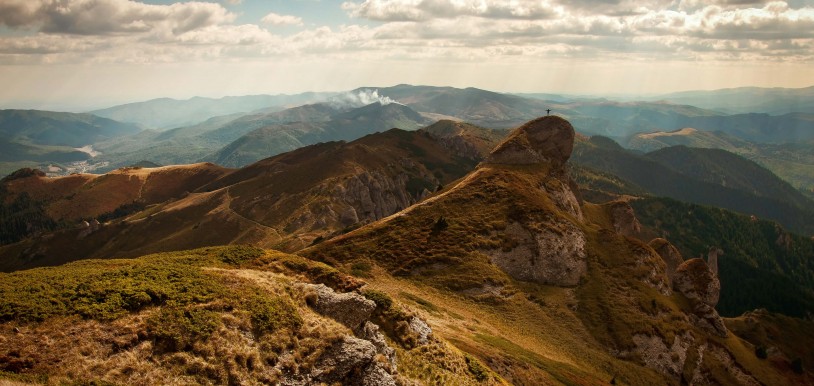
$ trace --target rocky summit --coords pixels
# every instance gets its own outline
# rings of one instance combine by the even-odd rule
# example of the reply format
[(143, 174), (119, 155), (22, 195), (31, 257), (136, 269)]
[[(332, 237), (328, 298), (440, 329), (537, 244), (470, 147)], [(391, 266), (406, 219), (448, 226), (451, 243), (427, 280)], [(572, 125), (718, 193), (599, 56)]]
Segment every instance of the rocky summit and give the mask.
[(549, 162), (557, 166), (563, 165), (570, 157), (574, 144), (575, 132), (573, 126), (566, 120), (557, 116), (546, 116), (531, 121), (514, 130), (507, 138), (490, 153), (487, 159), (487, 163), (504, 164), (532, 164), (542, 162)]

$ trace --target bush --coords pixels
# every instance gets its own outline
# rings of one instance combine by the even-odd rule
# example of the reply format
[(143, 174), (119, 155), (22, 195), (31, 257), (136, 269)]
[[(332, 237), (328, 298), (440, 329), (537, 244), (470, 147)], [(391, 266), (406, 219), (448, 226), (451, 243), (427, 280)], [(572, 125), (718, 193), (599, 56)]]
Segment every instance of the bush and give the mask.
[(254, 293), (246, 299), (242, 301), (247, 307), (255, 334), (259, 336), (273, 332), (281, 328), (288, 328), (295, 329), (300, 327), (303, 322), (295, 306), (289, 301), (285, 299), (277, 297), (271, 297), (266, 294), (261, 294), (259, 290), (254, 290)]
[(236, 266), (248, 261), (255, 259), (264, 255), (265, 251), (264, 250), (253, 246), (243, 245), (236, 245), (228, 248), (224, 248), (218, 255), (219, 259), (225, 263)]
[(147, 320), (148, 332), (153, 336), (160, 351), (171, 351), (188, 350), (195, 342), (207, 340), (220, 324), (219, 315), (215, 312), (200, 308), (190, 307), (183, 308), (175, 306), (168, 306), (161, 309)]
[(468, 368), (469, 372), (480, 382), (486, 381), (489, 377), (489, 371), (486, 367), (482, 365), (480, 361), (468, 354), (464, 354), (464, 358)]

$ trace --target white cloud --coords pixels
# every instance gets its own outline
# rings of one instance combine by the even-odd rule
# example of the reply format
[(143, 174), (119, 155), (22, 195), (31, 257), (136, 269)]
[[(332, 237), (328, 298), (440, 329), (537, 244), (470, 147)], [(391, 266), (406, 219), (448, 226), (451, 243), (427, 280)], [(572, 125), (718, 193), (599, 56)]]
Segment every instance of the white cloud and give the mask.
[(263, 23), (277, 26), (284, 25), (291, 25), (302, 26), (303, 22), (301, 18), (296, 16), (290, 15), (283, 15), (277, 14), (272, 12), (263, 17), (261, 20)]
[(560, 8), (553, 5), (547, 1), (533, 0), (384, 0), (366, 0), (360, 3), (354, 2), (344, 2), (341, 7), (355, 17), (381, 21), (415, 21), (442, 18), (453, 18), (463, 16), (474, 16), (491, 18), (518, 19), (531, 19), (550, 18), (557, 15)]
[[(675, 1), (664, 7), (664, 0), (639, 1), (603, 0), (591, 8), (588, 0), (558, 5), (546, 1), (516, 0), (369, 0), (343, 3), (343, 8), (350, 14), (378, 22), (306, 28), (289, 35), (275, 34), (262, 25), (235, 25), (235, 16), (217, 3), (186, 2), (167, 5), (151, 5), (125, 0), (0, 0), (0, 24), (19, 31), (16, 35), (0, 35), (0, 63), (72, 63), (87, 62), (110, 63), (182, 63), (194, 60), (230, 62), (250, 58), (316, 58), (359, 60), (483, 62), (494, 61), (509, 63), (557, 59), (588, 59), (600, 61), (626, 58), (640, 60), (733, 60), (814, 62), (814, 7), (794, 7), (781, 1), (742, 5), (740, 1), (725, 0), (703, 6), (689, 0)], [(270, 13), (263, 18), (263, 23), (270, 25), (304, 25), (299, 17)]]

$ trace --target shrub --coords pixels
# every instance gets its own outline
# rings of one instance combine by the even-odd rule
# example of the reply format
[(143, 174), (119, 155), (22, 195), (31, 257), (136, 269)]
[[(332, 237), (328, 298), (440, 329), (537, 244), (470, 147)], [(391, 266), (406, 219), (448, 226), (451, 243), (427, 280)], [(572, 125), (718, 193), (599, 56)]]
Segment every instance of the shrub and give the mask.
[(222, 249), (218, 255), (218, 258), (225, 263), (236, 266), (248, 261), (255, 259), (264, 255), (265, 251), (264, 250), (253, 246), (245, 245), (237, 245)]
[(481, 362), (469, 354), (464, 354), (464, 358), (467, 365), (469, 371), (475, 378), (477, 380), (481, 382), (486, 381), (489, 377), (489, 371), (486, 367), (481, 364)]
[(190, 307), (183, 308), (176, 306), (168, 306), (161, 309), (149, 318), (147, 322), (148, 331), (155, 339), (157, 348), (161, 351), (174, 351), (185, 350), (191, 347), (194, 342), (207, 340), (220, 324), (219, 315), (215, 312), (200, 308)]
[(254, 290), (254, 293), (246, 299), (242, 301), (247, 307), (255, 334), (259, 336), (273, 332), (281, 328), (289, 328), (294, 329), (298, 328), (302, 325), (303, 321), (294, 305), (289, 300), (278, 297), (271, 297), (262, 293), (258, 290)]

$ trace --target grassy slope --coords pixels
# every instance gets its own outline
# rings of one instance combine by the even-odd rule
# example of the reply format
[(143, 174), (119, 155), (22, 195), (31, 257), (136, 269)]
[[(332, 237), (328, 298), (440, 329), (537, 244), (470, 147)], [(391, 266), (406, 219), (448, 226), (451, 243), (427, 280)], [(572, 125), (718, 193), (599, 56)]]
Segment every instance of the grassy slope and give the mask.
[[(671, 336), (689, 330), (702, 337), (694, 328), (680, 321), (688, 305), (679, 295), (663, 296), (637, 279), (645, 275), (638, 264), (631, 264), (632, 254), (647, 247), (606, 230), (610, 226), (605, 207), (586, 205), (587, 221), (581, 226), (588, 236), (589, 273), (577, 289), (562, 288), (515, 281), (489, 262), (484, 250), (510, 247), (501, 232), (511, 220), (545, 228), (548, 216), (566, 216), (543, 194), (528, 186), (540, 186), (547, 172), (537, 167), (501, 167), (481, 166), (478, 170), (440, 195), (384, 220), (303, 251), (304, 255), (329, 262), (350, 271), (372, 265), (371, 286), (388, 289), (408, 288), (397, 296), (424, 309), (433, 316), (444, 337), (477, 356), (506, 378), (518, 384), (533, 384), (541, 378), (553, 383), (592, 384), (606, 382), (612, 378), (629, 384), (662, 384), (670, 381), (655, 373), (609, 355), (608, 349), (627, 350), (633, 345), (630, 339), (634, 333), (657, 334), (671, 342)], [(778, 374), (742, 357), (743, 363), (757, 378), (769, 383), (778, 381)], [(742, 345), (736, 337), (717, 343), (739, 352)], [(443, 216), (449, 227), (434, 233), (433, 226)], [(380, 272), (396, 275), (392, 280)]]
[[(232, 246), (157, 254), (130, 260), (83, 261), (53, 268), (45, 268), (0, 275), (0, 380), (57, 383), (109, 382), (115, 384), (200, 383), (274, 383), (284, 375), (309, 372), (318, 358), (334, 342), (351, 333), (348, 329), (311, 311), (306, 305), (307, 293), (294, 284), (301, 281), (323, 283), (339, 290), (350, 290), (362, 283), (325, 265), (295, 256), (250, 247)], [(389, 340), (396, 347), (401, 375), (428, 383), (475, 384), (477, 379), (489, 384), (501, 383), (483, 365), (441, 341), (417, 348), (401, 346)]]
[[(147, 208), (118, 222), (114, 222), (78, 242), (78, 230), (70, 230), (0, 248), (2, 270), (8, 270), (58, 264), (78, 258), (133, 257), (155, 252), (234, 243), (253, 243), (260, 246), (296, 250), (308, 245), (317, 237), (326, 237), (348, 226), (325, 214), (328, 209), (340, 214), (348, 205), (341, 195), (337, 195), (336, 188), (363, 172), (378, 173), (398, 181), (406, 177), (405, 189), (410, 196), (417, 197), (425, 188), (433, 192), (439, 184), (447, 184), (468, 172), (477, 161), (452, 155), (426, 132), (391, 130), (365, 137), (351, 143), (336, 142), (316, 145), (268, 159), (229, 174), (202, 189), (175, 201), (161, 201), (161, 196), (147, 204)], [(111, 186), (98, 185), (98, 189), (83, 189), (90, 184), (78, 183), (80, 189), (74, 198), (58, 197), (59, 208), (74, 209), (81, 215), (88, 216), (93, 213), (85, 209), (82, 197), (97, 197), (100, 204), (110, 199)], [(184, 187), (178, 178), (160, 179), (154, 176), (142, 182), (125, 174), (107, 177), (131, 183), (138, 189), (143, 183), (142, 195), (152, 197), (153, 187), (176, 188), (178, 194), (193, 190), (202, 184)], [(127, 190), (118, 192), (134, 196), (138, 191)], [(70, 176), (63, 181), (79, 180), (81, 176)], [(326, 221), (320, 225), (314, 225), (320, 220)], [(44, 183), (41, 190), (51, 186)]]

